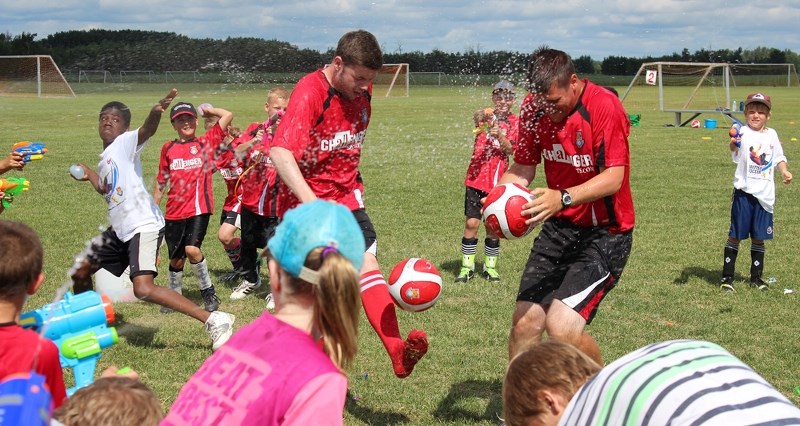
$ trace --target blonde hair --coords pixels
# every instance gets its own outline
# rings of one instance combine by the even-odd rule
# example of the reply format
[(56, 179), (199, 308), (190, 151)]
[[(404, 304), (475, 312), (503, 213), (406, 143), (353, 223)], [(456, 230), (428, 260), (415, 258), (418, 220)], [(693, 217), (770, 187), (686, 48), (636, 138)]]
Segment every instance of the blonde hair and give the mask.
[(270, 89), (267, 93), (266, 102), (268, 103), (276, 99), (284, 99), (288, 101), (290, 97), (289, 91), (282, 87), (277, 87)]
[(98, 379), (92, 384), (79, 390), (54, 412), (53, 418), (67, 426), (93, 425), (98, 426), (157, 426), (164, 416), (161, 404), (153, 392), (145, 385), (137, 380), (125, 377), (107, 377)]
[(310, 251), (304, 266), (319, 273), (319, 284), (312, 284), (289, 275), (287, 294), (294, 295), (304, 294), (314, 297), (314, 325), (320, 334), (324, 350), (337, 368), (344, 371), (353, 363), (357, 350), (357, 340), (360, 303), (359, 274), (350, 261), (338, 252), (327, 252), (323, 255), (324, 246)]
[(513, 358), (507, 369), (502, 388), (504, 420), (507, 425), (512, 426), (527, 424), (528, 420), (541, 416), (548, 408), (548, 404), (541, 398), (540, 391), (549, 390), (560, 394), (568, 401), (586, 381), (600, 370), (601, 366), (572, 345), (554, 340), (549, 340), (537, 344)]

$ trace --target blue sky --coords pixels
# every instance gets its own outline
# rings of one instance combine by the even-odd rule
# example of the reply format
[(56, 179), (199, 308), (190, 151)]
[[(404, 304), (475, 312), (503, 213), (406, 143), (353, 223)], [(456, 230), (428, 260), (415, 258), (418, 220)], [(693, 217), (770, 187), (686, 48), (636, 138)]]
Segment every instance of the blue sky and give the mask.
[(122, 1), (116, 0), (36, 0), (32, 1), (0, 0), (0, 31), (11, 34), (36, 33), (38, 39), (62, 31), (98, 28), (168, 31), (196, 38), (254, 37), (283, 40), (298, 46), (323, 51), (334, 46), (340, 35), (351, 29), (363, 28), (375, 33), (386, 52), (443, 50), (450, 52), (505, 50), (527, 52), (542, 44), (567, 51), (574, 57), (589, 55), (597, 61), (611, 55), (636, 57), (666, 55), (687, 48), (692, 52), (702, 49), (773, 47), (800, 52), (800, 0), (753, 2), (721, 0), (525, 0), (521, 1), (431, 0), (376, 1), (360, 0), (263, 1), (255, 0), (193, 0), (182, 2), (155, 0)]

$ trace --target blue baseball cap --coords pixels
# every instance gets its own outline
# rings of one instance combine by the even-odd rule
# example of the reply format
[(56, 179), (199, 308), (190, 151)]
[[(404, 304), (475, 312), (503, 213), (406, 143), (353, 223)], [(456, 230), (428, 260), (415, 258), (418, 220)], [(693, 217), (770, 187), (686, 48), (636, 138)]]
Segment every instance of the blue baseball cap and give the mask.
[(351, 262), (357, 272), (361, 269), (365, 250), (365, 243), (362, 231), (351, 211), (342, 205), (330, 201), (316, 200), (298, 206), (286, 212), (282, 221), (277, 227), (274, 236), (268, 241), (268, 248), (272, 256), (291, 276), (300, 278), (311, 283), (318, 283), (318, 273), (304, 266), (308, 253), (319, 247), (332, 247)]

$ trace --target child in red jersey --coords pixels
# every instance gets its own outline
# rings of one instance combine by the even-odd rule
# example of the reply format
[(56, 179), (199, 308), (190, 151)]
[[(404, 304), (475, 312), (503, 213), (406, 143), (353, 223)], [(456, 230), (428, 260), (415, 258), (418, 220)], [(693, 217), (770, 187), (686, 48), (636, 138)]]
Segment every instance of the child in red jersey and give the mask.
[[(219, 117), (218, 121), (204, 136), (196, 137), (197, 115), (194, 105), (187, 102), (179, 102), (171, 109), (170, 118), (178, 137), (164, 144), (161, 151), (158, 175), (153, 197), (156, 204), (160, 204), (164, 191), (168, 189), (165, 216), (165, 238), (169, 252), (169, 287), (177, 292), (182, 293), (183, 267), (188, 256), (191, 268), (198, 280), (205, 311), (212, 312), (218, 309), (219, 303), (201, 247), (214, 206), (211, 176), (214, 170), (214, 157), (225, 136), (227, 128), (233, 118), (232, 112), (219, 108), (209, 107), (202, 110), (204, 116), (211, 115)], [(170, 312), (165, 307), (162, 312)]]
[[(462, 259), (462, 266), (455, 282), (466, 282), (474, 276), (475, 262), (478, 240), (478, 231), (481, 223), (482, 209), (481, 199), (485, 198), (509, 166), (509, 158), (512, 154), (517, 137), (518, 119), (511, 111), (515, 98), (514, 86), (509, 81), (501, 81), (494, 86), (492, 93), (493, 108), (487, 110), (481, 109), (475, 112), (473, 116), (475, 124), (475, 138), (473, 154), (468, 167), (465, 181), (466, 189), (464, 210), (466, 218), (464, 232), (461, 243)], [(486, 227), (485, 256), (483, 271), (484, 278), (490, 281), (500, 281), (496, 268), (500, 247), (500, 239)]]
[[(269, 157), (270, 143), (275, 130), (289, 102), (289, 93), (285, 88), (277, 87), (268, 91), (264, 107), (266, 118), (265, 123), (255, 122), (250, 125), (239, 140), (234, 142), (237, 155), (245, 161), (245, 171), (241, 177), (242, 199), (241, 220), (242, 226), (241, 273), (243, 279), (229, 297), (233, 300), (242, 299), (256, 290), (261, 284), (259, 273), (257, 249), (263, 249), (278, 223), (275, 199), (277, 195), (277, 174)], [(274, 308), (270, 293), (267, 297), (267, 308)]]
[(6, 221), (0, 221), (0, 287), (0, 380), (12, 374), (35, 371), (45, 377), (45, 382), (52, 397), (53, 408), (57, 408), (67, 399), (58, 349), (52, 341), (31, 330), (23, 329), (18, 322), (27, 296), (35, 293), (44, 281), (43, 264), (43, 249), (37, 234), (25, 224)]

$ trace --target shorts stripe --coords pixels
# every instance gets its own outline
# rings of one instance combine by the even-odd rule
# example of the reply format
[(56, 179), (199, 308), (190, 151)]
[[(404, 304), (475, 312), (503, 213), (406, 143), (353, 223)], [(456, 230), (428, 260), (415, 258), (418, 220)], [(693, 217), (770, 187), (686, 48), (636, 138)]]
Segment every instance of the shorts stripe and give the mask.
[(575, 309), (578, 305), (582, 303), (586, 297), (592, 294), (598, 286), (602, 285), (604, 282), (608, 280), (611, 275), (609, 271), (605, 276), (598, 280), (593, 283), (585, 289), (578, 293), (564, 299), (562, 299), (562, 302), (571, 308)]

